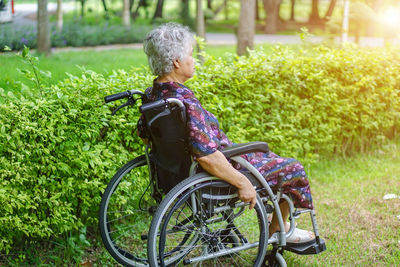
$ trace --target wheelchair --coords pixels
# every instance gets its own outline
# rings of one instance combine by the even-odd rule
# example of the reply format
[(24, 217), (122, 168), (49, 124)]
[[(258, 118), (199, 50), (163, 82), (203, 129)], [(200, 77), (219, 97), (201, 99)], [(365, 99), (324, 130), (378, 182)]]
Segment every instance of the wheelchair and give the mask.
[[(257, 192), (257, 202), (254, 209), (248, 209), (249, 203), (245, 203), (239, 199), (235, 187), (203, 171), (197, 163), (191, 159), (186, 146), (186, 113), (184, 104), (178, 99), (173, 98), (147, 103), (144, 95), (141, 91), (132, 90), (104, 97), (106, 103), (127, 98), (127, 102), (115, 109), (113, 115), (121, 108), (137, 104), (138, 99), (142, 101), (139, 111), (143, 114), (148, 141), (144, 154), (130, 161), (119, 170), (110, 181), (102, 197), (99, 213), (99, 228), (104, 246), (116, 261), (125, 266), (287, 266), (283, 256), (284, 251), (289, 251), (300, 255), (317, 254), (326, 250), (325, 241), (320, 237), (314, 210), (305, 209), (299, 210), (295, 209), (290, 198), (281, 192), (283, 174), (279, 176), (277, 189), (272, 190), (262, 175), (248, 162), (239, 155), (254, 152), (269, 152), (268, 144), (261, 142), (253, 142), (231, 146), (221, 151), (232, 162), (240, 164), (242, 173), (251, 181)], [(309, 213), (316, 238), (310, 242), (287, 246), (286, 240), (294, 231), (296, 218), (304, 213)], [(289, 203), (290, 215), (290, 229), (286, 233), (278, 203), (283, 199)], [(281, 231), (273, 234), (269, 237), (269, 218), (274, 211), (278, 217)]]

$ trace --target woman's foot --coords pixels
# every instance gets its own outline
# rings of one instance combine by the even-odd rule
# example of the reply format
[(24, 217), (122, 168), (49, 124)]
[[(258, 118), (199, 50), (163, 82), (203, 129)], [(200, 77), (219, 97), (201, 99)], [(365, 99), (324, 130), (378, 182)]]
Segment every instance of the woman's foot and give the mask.
[(286, 239), (287, 245), (300, 244), (309, 243), (307, 242), (314, 241), (315, 237), (314, 233), (313, 232), (297, 228), (295, 228), (292, 234)]

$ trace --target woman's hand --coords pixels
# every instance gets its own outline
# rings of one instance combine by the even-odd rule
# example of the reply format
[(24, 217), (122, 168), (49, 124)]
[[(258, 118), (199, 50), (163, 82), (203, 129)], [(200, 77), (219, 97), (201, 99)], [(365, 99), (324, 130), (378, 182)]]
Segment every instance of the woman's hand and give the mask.
[(256, 204), (256, 192), (253, 186), (249, 180), (242, 174), (234, 168), (232, 166), (225, 157), (219, 150), (213, 153), (203, 157), (198, 158), (197, 160), (204, 170), (213, 175), (229, 183), (238, 188), (238, 196), (242, 201), (250, 203), (250, 209), (254, 208)]
[[(243, 186), (242, 188), (238, 188), (238, 195), (239, 199), (245, 202), (249, 202), (250, 204), (250, 209), (254, 208), (254, 207), (256, 204), (256, 192), (252, 184), (249, 181), (248, 185)], [(247, 181), (249, 180), (245, 177), (247, 180)]]

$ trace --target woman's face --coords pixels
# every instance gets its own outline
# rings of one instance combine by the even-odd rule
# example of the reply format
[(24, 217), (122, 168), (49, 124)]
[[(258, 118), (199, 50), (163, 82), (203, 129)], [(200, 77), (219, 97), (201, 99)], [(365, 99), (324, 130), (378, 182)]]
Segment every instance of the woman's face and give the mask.
[(187, 80), (192, 77), (193, 77), (195, 69), (194, 65), (193, 52), (193, 47), (191, 47), (190, 50), (189, 54), (182, 60), (180, 62), (178, 59), (179, 65), (180, 67), (176, 70), (184, 81), (183, 82)]

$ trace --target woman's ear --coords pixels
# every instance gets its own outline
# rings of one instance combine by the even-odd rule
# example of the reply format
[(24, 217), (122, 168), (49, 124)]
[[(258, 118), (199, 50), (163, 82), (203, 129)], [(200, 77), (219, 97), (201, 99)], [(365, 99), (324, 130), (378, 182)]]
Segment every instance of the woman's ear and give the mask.
[(174, 68), (179, 69), (180, 67), (180, 61), (177, 59), (176, 58), (173, 62)]

